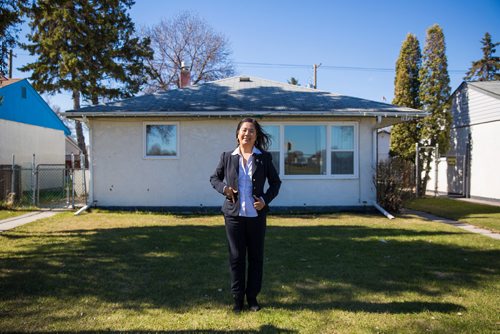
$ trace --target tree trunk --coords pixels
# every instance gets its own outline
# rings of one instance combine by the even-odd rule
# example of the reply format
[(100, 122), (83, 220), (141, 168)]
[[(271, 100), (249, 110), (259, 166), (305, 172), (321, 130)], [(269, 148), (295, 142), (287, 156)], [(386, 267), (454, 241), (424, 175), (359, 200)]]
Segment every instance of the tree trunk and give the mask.
[[(75, 126), (78, 146), (84, 155), (85, 157), (85, 165), (88, 166), (89, 159), (88, 158), (88, 154), (86, 148), (85, 138), (83, 134), (83, 130), (81, 122), (77, 120), (75, 120)], [(80, 108), (80, 92), (76, 90), (74, 90), (72, 94), (73, 100), (73, 109), (75, 110), (79, 110)]]

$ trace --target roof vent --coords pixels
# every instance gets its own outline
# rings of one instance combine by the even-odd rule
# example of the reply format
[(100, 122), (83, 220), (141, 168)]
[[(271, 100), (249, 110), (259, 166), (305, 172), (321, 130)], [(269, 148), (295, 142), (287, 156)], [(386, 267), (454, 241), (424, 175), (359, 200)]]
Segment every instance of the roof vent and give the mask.
[(239, 79), (240, 82), (251, 82), (250, 77), (245, 76), (241, 76)]

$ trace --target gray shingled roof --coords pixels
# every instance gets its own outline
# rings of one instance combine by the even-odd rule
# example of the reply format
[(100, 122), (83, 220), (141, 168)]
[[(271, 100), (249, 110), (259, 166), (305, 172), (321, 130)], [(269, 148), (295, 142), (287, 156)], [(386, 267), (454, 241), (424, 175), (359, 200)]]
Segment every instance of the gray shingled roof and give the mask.
[(500, 81), (477, 81), (475, 82), (467, 82), (467, 84), (473, 88), (475, 88), (486, 93), (491, 96), (500, 99)]
[(363, 117), (363, 113), (372, 112), (389, 114), (402, 113), (417, 117), (426, 114), (418, 110), (354, 97), (335, 94), (328, 92), (272, 81), (255, 77), (246, 77), (250, 81), (245, 81), (242, 76), (238, 76), (179, 89), (164, 91), (100, 105), (83, 108), (76, 112), (68, 112), (68, 116), (113, 116), (167, 114), (178, 115), (182, 114), (197, 115), (222, 115), (234, 113), (248, 113), (272, 115), (331, 114), (329, 115), (358, 114)]

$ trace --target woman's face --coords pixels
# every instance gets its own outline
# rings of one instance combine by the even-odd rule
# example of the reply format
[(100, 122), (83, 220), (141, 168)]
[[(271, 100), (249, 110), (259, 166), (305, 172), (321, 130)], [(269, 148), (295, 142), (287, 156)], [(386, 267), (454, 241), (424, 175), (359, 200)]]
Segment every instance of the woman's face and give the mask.
[(238, 133), (238, 138), (240, 145), (249, 145), (254, 146), (256, 139), (257, 136), (255, 127), (253, 123), (248, 122), (244, 122), (241, 126)]

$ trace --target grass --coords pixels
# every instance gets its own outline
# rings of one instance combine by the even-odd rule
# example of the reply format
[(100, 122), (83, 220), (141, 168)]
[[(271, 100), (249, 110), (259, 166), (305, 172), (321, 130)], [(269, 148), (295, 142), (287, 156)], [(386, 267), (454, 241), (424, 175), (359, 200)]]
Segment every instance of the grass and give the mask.
[(19, 216), (27, 213), (31, 211), (23, 210), (18, 210), (4, 209), (0, 209), (0, 220), (8, 219), (11, 218)]
[(263, 290), (259, 298), (265, 308), (261, 312), (233, 315), (230, 311), (229, 277), (224, 227), (221, 216), (178, 216), (154, 214), (94, 212), (75, 217), (70, 213), (63, 213), (0, 234), (0, 331), (130, 331), (137, 332), (160, 331), (172, 333), (414, 333), (490, 333), (499, 330), (500, 245), (498, 241), (442, 224), (423, 221), (411, 215), (390, 221), (378, 215), (339, 214), (320, 216), (271, 216), (268, 220)]
[(496, 206), (480, 204), (445, 198), (426, 197), (426, 198), (415, 199), (406, 204), (405, 207), (416, 210), (427, 212), (439, 216), (467, 223), (475, 225), (495, 232), (500, 233), (500, 207)]

